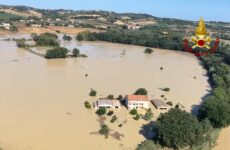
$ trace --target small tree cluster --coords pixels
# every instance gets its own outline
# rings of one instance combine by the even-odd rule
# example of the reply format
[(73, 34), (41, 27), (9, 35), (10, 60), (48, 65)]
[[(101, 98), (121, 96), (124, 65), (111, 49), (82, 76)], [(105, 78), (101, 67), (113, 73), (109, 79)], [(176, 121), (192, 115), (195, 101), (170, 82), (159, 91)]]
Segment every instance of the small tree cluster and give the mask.
[(107, 125), (102, 125), (100, 130), (99, 131), (100, 134), (105, 136), (105, 138), (108, 138), (109, 134), (109, 129)]
[(114, 115), (111, 120), (110, 122), (113, 123), (118, 119), (116, 115)]
[(149, 54), (150, 54), (154, 51), (150, 48), (146, 48), (144, 52), (144, 53)]
[(91, 104), (87, 101), (85, 101), (84, 104), (87, 109), (91, 109)]
[(65, 34), (63, 37), (63, 40), (67, 41), (71, 41), (72, 39), (72, 37)]
[(74, 57), (78, 57), (80, 54), (80, 50), (76, 48), (74, 48), (72, 52)]
[(104, 107), (100, 108), (96, 111), (97, 116), (98, 115), (101, 116), (106, 114), (106, 108)]
[(131, 115), (136, 115), (137, 114), (137, 110), (136, 109), (132, 109), (130, 112)]
[(55, 48), (54, 48), (50, 50), (47, 51), (45, 55), (45, 58), (49, 59), (60, 58), (66, 58), (67, 52), (68, 54), (68, 49), (61, 47), (57, 47)]
[(146, 119), (147, 121), (152, 119), (153, 117), (153, 113), (151, 109), (148, 109), (145, 114), (144, 117), (145, 121)]

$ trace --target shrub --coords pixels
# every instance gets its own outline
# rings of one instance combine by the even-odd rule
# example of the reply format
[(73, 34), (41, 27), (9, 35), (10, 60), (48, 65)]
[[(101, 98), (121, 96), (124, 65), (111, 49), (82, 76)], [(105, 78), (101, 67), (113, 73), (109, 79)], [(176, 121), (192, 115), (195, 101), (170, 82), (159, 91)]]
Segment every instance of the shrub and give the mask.
[(150, 54), (154, 51), (150, 48), (146, 48), (144, 52), (144, 53), (149, 54)]
[(115, 113), (113, 111), (109, 111), (107, 114), (109, 116), (111, 116)]
[(173, 103), (170, 101), (169, 100), (166, 104), (170, 106), (173, 106)]
[(63, 37), (63, 40), (67, 41), (71, 41), (72, 39), (72, 37), (65, 34)]
[(97, 94), (97, 92), (93, 89), (92, 88), (89, 94), (91, 96), (96, 96)]
[(82, 41), (84, 39), (82, 35), (80, 34), (78, 34), (76, 38), (78, 41)]
[(136, 109), (132, 109), (130, 112), (131, 115), (136, 115), (137, 114), (137, 110)]
[(66, 58), (67, 52), (68, 54), (68, 49), (61, 47), (57, 47), (55, 48), (54, 48), (50, 50), (47, 51), (45, 55), (45, 58), (49, 59), (58, 58)]
[(163, 88), (162, 90), (166, 92), (170, 91), (170, 88), (166, 87), (168, 88)]
[(109, 129), (107, 125), (102, 125), (100, 130), (99, 131), (100, 134), (105, 136), (105, 138), (108, 138), (109, 133)]
[(91, 104), (87, 101), (86, 100), (84, 104), (87, 109), (91, 109)]
[(76, 48), (74, 48), (73, 51), (73, 55), (74, 57), (78, 57), (80, 53), (80, 50)]
[(124, 124), (119, 124), (118, 127), (122, 127), (123, 125)]
[(117, 120), (117, 116), (115, 115), (114, 115), (111, 120), (110, 122), (113, 123)]
[(118, 100), (120, 100), (120, 102), (123, 98), (122, 94), (121, 96), (120, 94), (117, 99)]
[(144, 117), (145, 121), (146, 119), (147, 121), (152, 119), (153, 117), (153, 113), (151, 109), (148, 109), (145, 114)]
[(20, 38), (22, 39), (16, 39), (16, 43), (18, 47), (23, 48), (25, 48), (27, 46), (26, 43), (26, 39), (24, 38)]
[(101, 116), (106, 114), (106, 108), (104, 107), (100, 108), (96, 111), (97, 116), (98, 115)]
[(146, 89), (144, 88), (139, 88), (139, 90), (138, 88), (134, 94), (137, 95), (147, 95), (148, 93)]
[(139, 120), (140, 119), (140, 115), (138, 114), (137, 113), (135, 117), (132, 118), (135, 120)]
[(107, 96), (108, 99), (113, 100), (114, 99), (114, 95), (111, 94)]

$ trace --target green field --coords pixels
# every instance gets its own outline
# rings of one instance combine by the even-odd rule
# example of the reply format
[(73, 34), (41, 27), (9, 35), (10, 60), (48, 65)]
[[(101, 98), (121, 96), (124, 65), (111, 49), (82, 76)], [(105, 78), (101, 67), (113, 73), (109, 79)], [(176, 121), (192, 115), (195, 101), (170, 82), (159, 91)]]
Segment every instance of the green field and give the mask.
[(4, 12), (0, 12), (0, 21), (16, 21), (22, 19), (23, 19), (23, 17), (11, 14), (6, 13)]

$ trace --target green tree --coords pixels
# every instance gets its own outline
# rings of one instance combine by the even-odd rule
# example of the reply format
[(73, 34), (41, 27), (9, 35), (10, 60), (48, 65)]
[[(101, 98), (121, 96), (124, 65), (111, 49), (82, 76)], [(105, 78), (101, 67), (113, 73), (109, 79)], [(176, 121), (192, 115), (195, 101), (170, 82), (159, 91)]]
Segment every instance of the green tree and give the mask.
[(106, 108), (104, 107), (100, 107), (102, 108), (99, 108), (96, 112), (97, 115), (101, 116), (106, 114)]
[(84, 104), (87, 109), (91, 109), (91, 104), (87, 101), (86, 100)]
[(76, 48), (74, 48), (73, 51), (73, 55), (74, 57), (78, 57), (80, 54), (80, 50)]
[(82, 34), (78, 34), (76, 38), (78, 41), (82, 41), (84, 39)]
[(113, 100), (114, 99), (114, 95), (111, 94), (107, 96), (108, 99)]
[(138, 114), (137, 114), (132, 118), (135, 120), (139, 120), (140, 119), (140, 115)]
[(60, 58), (66, 58), (67, 52), (68, 54), (68, 49), (61, 47), (57, 47), (55, 48), (54, 48), (50, 50), (47, 51), (45, 55), (45, 58), (49, 59)]
[(97, 94), (96, 90), (92, 89), (91, 90), (89, 94), (89, 96), (96, 96)]
[(154, 51), (150, 48), (146, 48), (144, 52), (144, 53), (149, 54), (150, 54)]
[(130, 112), (131, 115), (136, 115), (137, 114), (137, 110), (136, 109), (132, 109)]
[(109, 129), (107, 125), (102, 125), (100, 130), (99, 131), (100, 134), (105, 136), (105, 138), (108, 138), (109, 133)]
[(138, 88), (134, 94), (137, 95), (147, 95), (148, 93), (146, 89), (144, 88), (139, 88), (139, 90)]
[(42, 46), (59, 46), (58, 37), (56, 34), (48, 33), (44, 33), (37, 36), (34, 36), (33, 38), (37, 45)]
[(177, 149), (186, 147), (190, 146), (191, 148), (192, 146), (202, 144), (205, 139), (206, 134), (201, 123), (200, 123), (196, 117), (191, 114), (176, 108), (170, 110), (166, 113), (165, 114), (161, 114), (159, 118), (157, 119), (156, 124), (155, 130), (156, 132), (156, 139), (164, 146), (173, 148)]
[(111, 120), (110, 122), (113, 123), (118, 119), (116, 115), (114, 115)]
[(63, 37), (63, 40), (67, 41), (71, 41), (72, 39), (72, 37), (65, 34)]
[(148, 109), (145, 114), (144, 117), (145, 120), (151, 120), (153, 117), (153, 113), (151, 109)]
[(24, 38), (20, 38), (22, 39), (17, 39), (16, 42), (17, 46), (21, 48), (25, 48), (27, 46), (26, 41), (26, 39)]
[[(219, 98), (215, 96), (210, 96), (212, 97), (208, 97), (202, 104), (199, 110), (199, 115), (198, 115), (200, 119), (204, 119), (206, 118), (210, 121), (213, 126), (213, 127), (218, 128), (226, 127), (226, 126), (230, 125), (230, 105), (227, 99), (225, 100)], [(228, 97), (227, 97), (225, 98), (230, 98)]]

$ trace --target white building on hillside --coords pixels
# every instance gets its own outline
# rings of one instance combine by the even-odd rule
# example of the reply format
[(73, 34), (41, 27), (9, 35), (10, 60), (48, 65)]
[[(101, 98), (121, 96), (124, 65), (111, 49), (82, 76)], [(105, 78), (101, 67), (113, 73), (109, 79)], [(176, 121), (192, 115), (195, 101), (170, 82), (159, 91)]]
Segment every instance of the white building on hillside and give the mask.
[(0, 27), (4, 27), (3, 28), (8, 30), (12, 27), (10, 23), (2, 23), (1, 22)]

